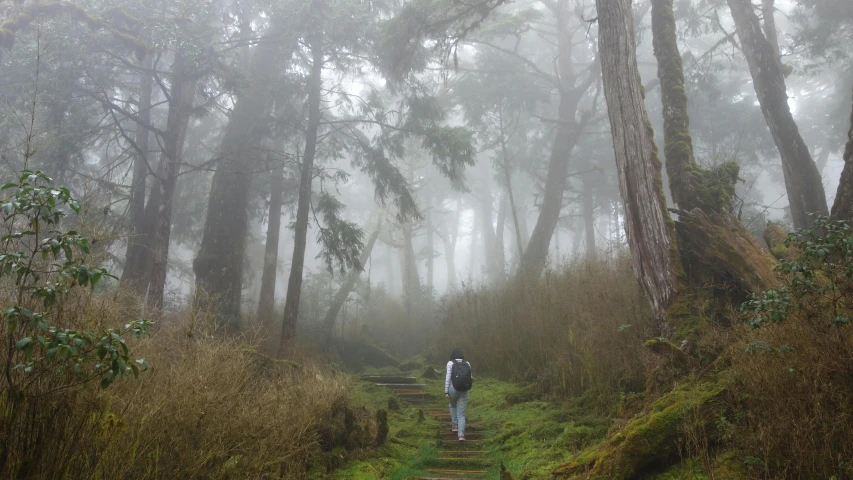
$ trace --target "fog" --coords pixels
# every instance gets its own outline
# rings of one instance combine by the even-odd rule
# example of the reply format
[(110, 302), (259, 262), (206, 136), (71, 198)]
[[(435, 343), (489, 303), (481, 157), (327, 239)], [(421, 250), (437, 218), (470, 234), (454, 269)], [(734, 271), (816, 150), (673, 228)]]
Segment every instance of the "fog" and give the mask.
[[(312, 276), (336, 287), (353, 271), (363, 267), (355, 300), (378, 288), (404, 304), (422, 295), (437, 301), (467, 285), (500, 285), (524, 270), (536, 275), (572, 261), (618, 255), (628, 249), (624, 213), (602, 80), (594, 2), (551, 1), (479, 2), (463, 15), (451, 3), (269, 0), (76, 0), (67, 2), (0, 1), (0, 144), (2, 177), (13, 178), (24, 169), (41, 170), (73, 191), (84, 206), (79, 228), (97, 240), (99, 254), (123, 285), (143, 296), (153, 308), (174, 309), (197, 300), (200, 290), (217, 300), (224, 323), (237, 325), (248, 317), (297, 317), (300, 291), (315, 287)], [(762, 110), (732, 14), (725, 1), (685, 0), (675, 2), (676, 36), (682, 58), (695, 163), (710, 171), (730, 161), (740, 166), (729, 210), (759, 239), (769, 221), (794, 229), (780, 154)], [(848, 0), (779, 0), (773, 6), (775, 42), (793, 117), (822, 179), (825, 206), (833, 204), (842, 168), (853, 82)], [(633, 2), (638, 67), (657, 147), (664, 162), (664, 123), (649, 1)], [(382, 228), (363, 266), (358, 261), (380, 219)], [(665, 172), (663, 182), (669, 207), (677, 208)], [(767, 34), (767, 11), (755, 8)], [(285, 307), (289, 294), (297, 306)]]

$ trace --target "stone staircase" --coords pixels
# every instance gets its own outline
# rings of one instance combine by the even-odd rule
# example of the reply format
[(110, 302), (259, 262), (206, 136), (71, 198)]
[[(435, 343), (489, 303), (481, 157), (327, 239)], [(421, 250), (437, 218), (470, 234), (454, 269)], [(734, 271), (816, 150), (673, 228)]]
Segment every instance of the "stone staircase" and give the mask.
[(471, 480), (488, 478), (488, 470), (492, 465), (489, 452), (484, 448), (484, 433), (476, 422), (476, 410), (472, 410), (473, 416), (469, 415), (465, 433), (466, 441), (460, 442), (456, 433), (451, 430), (450, 414), (446, 399), (430, 393), (426, 389), (426, 384), (417, 383), (417, 378), (409, 376), (363, 376), (362, 380), (374, 382), (378, 386), (387, 388), (399, 399), (402, 404), (418, 408), (423, 415), (432, 417), (439, 422), (436, 438), (439, 450), (433, 465), (427, 469), (426, 476), (414, 477), (420, 480)]

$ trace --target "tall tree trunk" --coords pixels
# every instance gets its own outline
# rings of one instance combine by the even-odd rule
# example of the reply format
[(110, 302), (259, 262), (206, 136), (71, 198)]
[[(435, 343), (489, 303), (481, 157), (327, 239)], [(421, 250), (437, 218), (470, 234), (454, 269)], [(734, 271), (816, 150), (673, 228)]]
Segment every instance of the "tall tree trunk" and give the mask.
[(780, 154), (794, 228), (805, 228), (813, 222), (808, 214), (829, 215), (826, 198), (820, 175), (790, 111), (781, 63), (774, 49), (762, 32), (759, 22), (750, 0), (727, 0), (732, 13), (741, 47), (747, 60), (761, 109)]
[[(526, 204), (523, 202), (518, 205), (518, 218), (520, 231), (521, 245), (522, 251), (526, 251), (530, 240), (530, 232), (528, 220), (528, 209)], [(519, 266), (521, 261), (522, 256), (519, 260)]]
[(386, 272), (387, 280), (386, 284), (387, 288), (389, 294), (393, 296), (397, 290), (395, 286), (397, 284), (395, 271), (394, 266), (394, 259), (393, 261), (395, 250), (390, 244), (387, 248), (388, 251), (385, 257), (387, 261), (386, 265), (387, 267)]
[(359, 257), (359, 265), (351, 270), (348, 274), (344, 282), (334, 296), (323, 320), (324, 334), (327, 344), (331, 344), (333, 338), (334, 328), (338, 313), (355, 285), (367, 262), (381, 230), (382, 223), (380, 219), (364, 247)]
[(673, 0), (651, 0), (652, 15), (653, 49), (657, 62), (663, 107), (664, 133), (664, 150), (666, 161), (666, 168), (673, 200), (682, 210), (691, 210), (697, 206), (699, 201), (697, 197), (698, 183), (697, 173), (694, 163), (692, 139), (689, 130), (689, 120), (687, 106), (687, 97), (684, 82), (682, 58), (678, 49), (676, 33), (676, 24), (673, 9)]
[(150, 276), (150, 288), (148, 298), (148, 305), (156, 309), (162, 309), (167, 272), (172, 212), (175, 189), (182, 159), (182, 153), (192, 109), (198, 77), (188, 73), (183, 54), (177, 52), (173, 68), (167, 124), (167, 134), (164, 140), (164, 149), (161, 155), (159, 170), (161, 179), (155, 188), (159, 188), (159, 207), (154, 228)]
[(832, 218), (838, 220), (853, 221), (853, 109), (851, 109), (851, 121), (850, 128), (848, 132), (848, 140), (843, 155), (844, 165), (836, 195), (832, 208)]
[(153, 61), (153, 56), (148, 54), (142, 63), (143, 70), (140, 74), (140, 81), (138, 115), (140, 121), (136, 126), (135, 142), (138, 149), (133, 161), (132, 178), (128, 211), (131, 224), (131, 233), (128, 238), (125, 259), (125, 264), (120, 282), (122, 286), (130, 289), (138, 294), (144, 294), (146, 275), (146, 266), (149, 253), (149, 236), (151, 232), (146, 230), (145, 213), (146, 180), (149, 173), (148, 158), (150, 131), (143, 124), (150, 124), (153, 83), (153, 74), (149, 71), (152, 67)]
[(453, 220), (449, 229), (443, 237), (444, 255), (448, 279), (448, 287), (451, 291), (457, 289), (459, 284), (456, 268), (455, 259), (455, 253), (458, 237), (460, 217), (461, 203), (457, 203), (457, 207), (453, 215)]
[(403, 236), (401, 253), (402, 257), (402, 265), (401, 272), (404, 291), (404, 302), (407, 315), (411, 315), (413, 302), (420, 294), (420, 281), (413, 241), (413, 225), (408, 222), (401, 226)]
[(683, 272), (677, 250), (674, 225), (667, 212), (661, 176), (661, 167), (645, 107), (637, 64), (634, 26), (630, 0), (596, 0), (599, 23), (599, 44), (605, 97), (607, 103), (625, 219), (625, 226), (635, 272), (651, 303), (661, 332), (666, 335), (672, 332), (667, 319), (667, 312), (677, 296), (677, 288)]
[(435, 248), (434, 241), (434, 227), (432, 219), (433, 212), (432, 209), (432, 197), (428, 197), (428, 205), (425, 213), (426, 219), (426, 225), (427, 257), (426, 261), (427, 273), (426, 283), (431, 291), (434, 286), (434, 252)]
[(469, 276), (468, 280), (469, 286), (472, 285), (475, 277), (475, 269), (477, 266), (477, 253), (479, 250), (477, 246), (478, 230), (479, 232), (478, 216), (475, 208), (472, 220), (472, 226), (470, 235), (471, 239), (469, 261)]
[(271, 323), (274, 310), (276, 281), (277, 275), (279, 242), (284, 188), (284, 166), (280, 165), (274, 172), (271, 186), (270, 201), (268, 216), (268, 226), (266, 238), (264, 261), (259, 300), (258, 313), (258, 318), (265, 326)]
[(309, 89), (307, 101), (308, 109), (308, 122), (306, 134), (306, 141), (301, 169), (296, 219), (294, 231), (294, 245), (284, 313), (280, 349), (279, 353), (283, 354), (291, 341), (295, 338), (301, 292), (310, 208), (314, 161), (316, 151), (317, 137), (321, 115), (320, 111), (323, 63), (324, 59), (322, 37), (316, 35), (311, 40), (312, 63), (309, 81)]
[(514, 227), (517, 256), (519, 259), (523, 256), (524, 246), (518, 212), (518, 207), (517, 209), (512, 187), (511, 176), (508, 168), (505, 166), (503, 169), (509, 203)]
[[(271, 98), (283, 64), (291, 55), (295, 42), (285, 31), (279, 19), (257, 47), (252, 59), (249, 75), (252, 85), (239, 91), (218, 151), (220, 158), (213, 178), (200, 249), (193, 263), (197, 290), (203, 294), (198, 301), (209, 300), (219, 324), (225, 326), (227, 331), (239, 330), (243, 280), (243, 270), (248, 221), (248, 211), (253, 175), (251, 171), (257, 168), (262, 154), (262, 140), (267, 131), (273, 103)], [(279, 40), (285, 36), (284, 44)]]
[(493, 223), (493, 196), (489, 190), (485, 189), (480, 193), (479, 198), (481, 206), (481, 212), (480, 216), (481, 226), (480, 230), (484, 256), (483, 255), (484, 264), (489, 283), (496, 285), (501, 283), (502, 279), (502, 271), (498, 263), (496, 243), (495, 227)]
[(777, 58), (781, 59), (778, 37), (775, 21), (775, 0), (761, 0), (762, 6), (762, 15), (764, 22), (764, 33), (767, 40), (770, 44)]
[(588, 177), (583, 183), (582, 202), (583, 200), (583, 212), (585, 239), (585, 255), (588, 260), (594, 260), (596, 255), (595, 232), (595, 210), (593, 189), (591, 180)]
[(508, 203), (505, 193), (500, 198), (500, 203), (495, 230), (495, 261), (500, 277), (501, 282), (505, 281), (506, 268), (505, 245), (505, 238), (506, 220), (508, 207)]
[(571, 11), (567, 1), (560, 1), (556, 12), (558, 19), (558, 44), (559, 54), (558, 65), (560, 73), (558, 123), (550, 156), (543, 198), (538, 219), (521, 260), (520, 272), (525, 275), (536, 277), (540, 275), (546, 263), (550, 244), (559, 219), (563, 204), (563, 199), (568, 173), (569, 160), (572, 150), (580, 137), (582, 129), (575, 119), (579, 103), (592, 81), (588, 81), (578, 86), (573, 86), (576, 80), (573, 69), (572, 52), (572, 34), (565, 29), (568, 24), (566, 17)]

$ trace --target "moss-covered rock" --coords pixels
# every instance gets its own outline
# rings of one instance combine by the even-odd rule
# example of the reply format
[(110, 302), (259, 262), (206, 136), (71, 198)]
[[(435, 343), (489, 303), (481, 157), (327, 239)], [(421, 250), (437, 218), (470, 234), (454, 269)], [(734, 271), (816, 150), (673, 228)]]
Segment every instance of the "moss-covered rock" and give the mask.
[(665, 464), (677, 455), (683, 442), (682, 427), (687, 418), (699, 418), (708, 424), (708, 431), (712, 431), (718, 405), (717, 399), (726, 389), (721, 381), (686, 384), (663, 396), (651, 405), (648, 411), (628, 422), (624, 427), (596, 447), (581, 453), (575, 458), (554, 470), (555, 478), (592, 479), (605, 479), (614, 480), (634, 478), (648, 468)]

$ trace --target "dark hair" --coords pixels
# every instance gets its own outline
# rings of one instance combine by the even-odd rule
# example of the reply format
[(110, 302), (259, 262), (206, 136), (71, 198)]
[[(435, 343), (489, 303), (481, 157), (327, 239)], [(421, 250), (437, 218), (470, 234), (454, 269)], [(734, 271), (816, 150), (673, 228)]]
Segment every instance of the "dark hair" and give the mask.
[(464, 355), (462, 351), (458, 348), (454, 348), (451, 353), (450, 359), (451, 361), (457, 359), (463, 359), (464, 361)]

